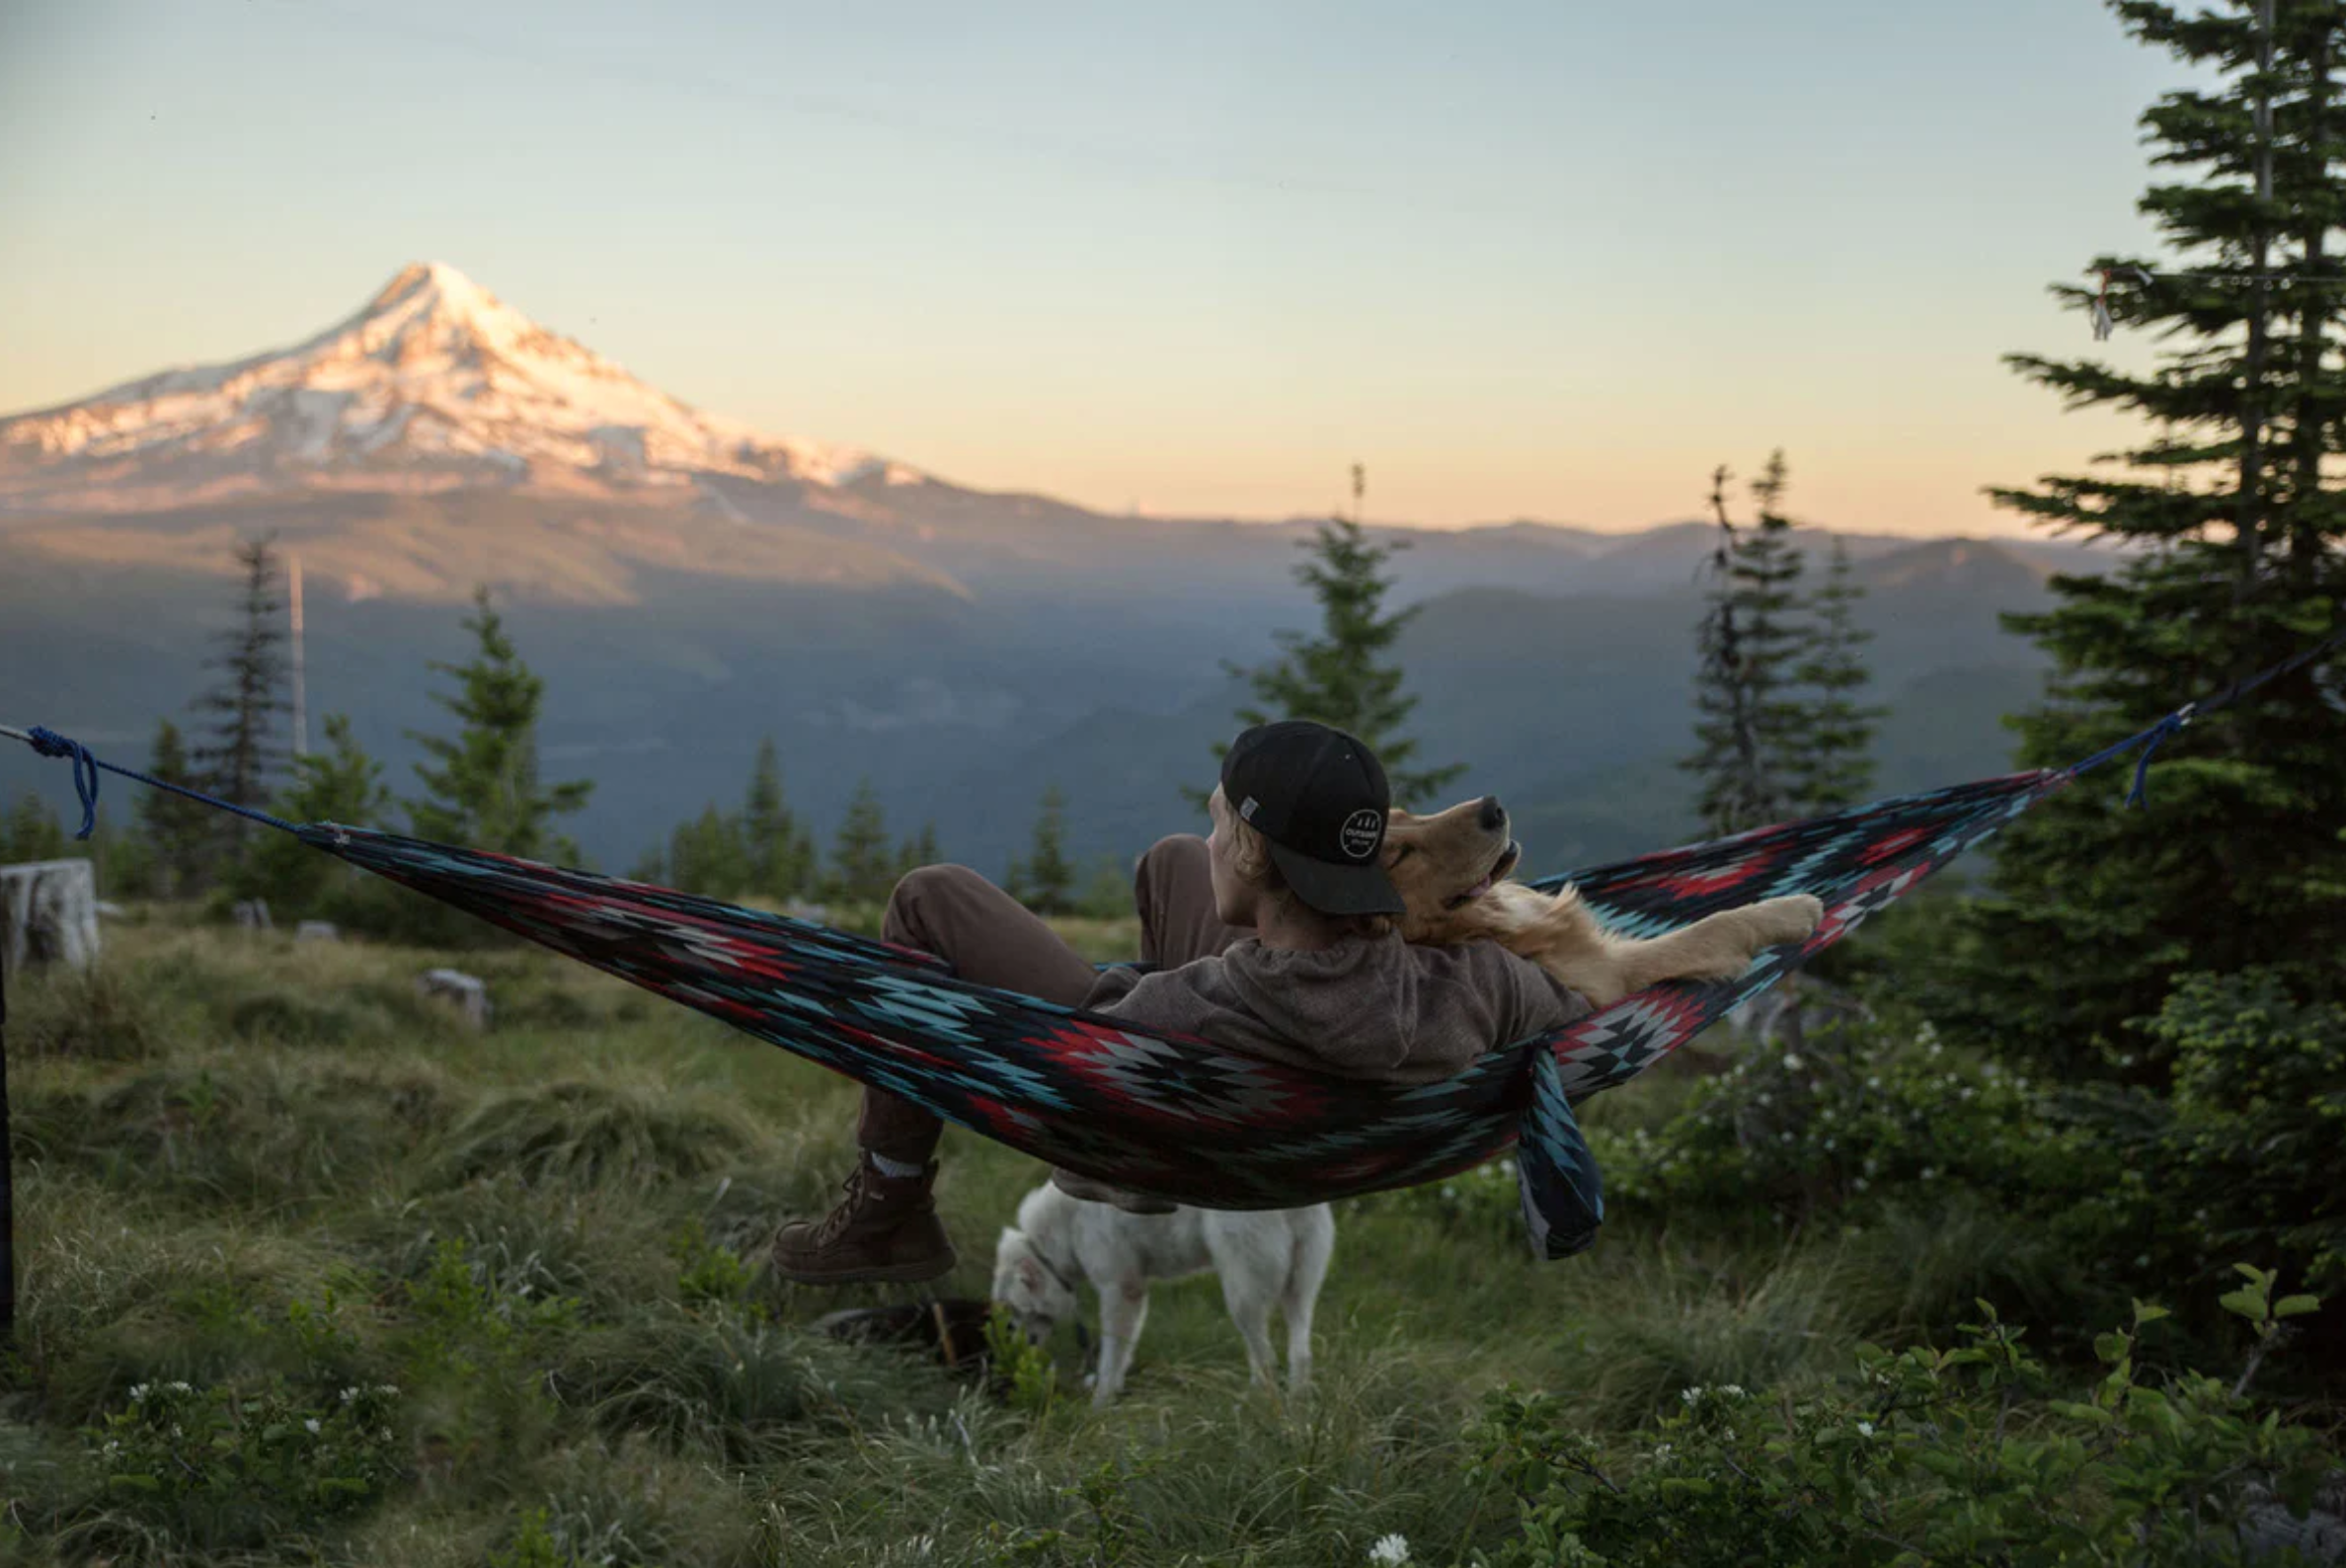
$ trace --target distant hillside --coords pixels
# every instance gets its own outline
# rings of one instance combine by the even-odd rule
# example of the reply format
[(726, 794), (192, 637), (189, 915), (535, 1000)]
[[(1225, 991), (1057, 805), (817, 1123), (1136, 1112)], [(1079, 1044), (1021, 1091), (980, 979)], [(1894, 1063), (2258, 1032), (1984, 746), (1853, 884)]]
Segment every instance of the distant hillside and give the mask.
[[(160, 717), (186, 721), (214, 633), (230, 611), (235, 540), (268, 533), (305, 568), (310, 711), (348, 714), (398, 789), (412, 788), (413, 733), (442, 726), (427, 663), (464, 658), (463, 603), (487, 583), (548, 691), (541, 741), (547, 774), (596, 780), (578, 836), (602, 865), (622, 865), (706, 802), (736, 800), (762, 736), (781, 745), (791, 799), (826, 832), (861, 778), (874, 780), (898, 832), (932, 819), (949, 853), (992, 871), (1023, 847), (1044, 786), (1065, 789), (1076, 853), (1128, 855), (1188, 819), (1178, 787), (1202, 781), (1241, 695), (1226, 668), (1272, 658), (1276, 632), (1313, 626), (1318, 612), (1292, 574), (1317, 523), (1105, 516), (1038, 495), (978, 492), (860, 449), (760, 432), (677, 402), (441, 265), (414, 265), (347, 318), (288, 346), (223, 364), (167, 370), (67, 405), (0, 420), (0, 720), (53, 726), (136, 761)], [(1714, 546), (1710, 525), (1684, 520), (1626, 535), (1521, 520), (1463, 531), (1382, 526), (1400, 602), (1423, 606), (1403, 645), (1427, 757), (1472, 764), (1460, 791), (1489, 790), (1551, 813), (1554, 845), (1637, 845), (1683, 834), (1675, 795), (1650, 772), (1684, 747), (1699, 572)], [(1883, 756), (1889, 782), (2000, 768), (2007, 746), (1994, 717), (2033, 686), (2034, 654), (1997, 628), (1996, 612), (2040, 605), (2050, 570), (2096, 571), (2109, 557), (2062, 542), (1926, 541), (1852, 533), (1882, 697), (1899, 708)], [(64, 782), (12, 747), (0, 752), (0, 788)]]

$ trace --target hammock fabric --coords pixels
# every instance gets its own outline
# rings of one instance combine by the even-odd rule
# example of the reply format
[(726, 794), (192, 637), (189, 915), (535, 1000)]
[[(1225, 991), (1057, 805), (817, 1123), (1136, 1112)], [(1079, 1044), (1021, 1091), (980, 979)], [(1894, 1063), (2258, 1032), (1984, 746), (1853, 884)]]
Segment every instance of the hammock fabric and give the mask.
[(1055, 1164), (1183, 1203), (1232, 1210), (1285, 1208), (1424, 1183), (1466, 1170), (1517, 1144), (1519, 1181), (1533, 1250), (1558, 1259), (1590, 1243), (1603, 1214), (1602, 1184), (1571, 1111), (1574, 1101), (1625, 1081), (1824, 948), (2073, 776), (2066, 769), (2026, 773), (1936, 790), (1550, 879), (1539, 887), (1573, 883), (1609, 928), (1645, 937), (1760, 898), (1808, 892), (1826, 903), (1824, 920), (1805, 945), (1767, 952), (1736, 982), (1670, 982), (1625, 998), (1561, 1032), (1490, 1054), (1456, 1078), (1413, 1088), (1365, 1083), (1231, 1055), (1196, 1037), (1152, 1034), (1116, 1019), (960, 980), (935, 957), (816, 924), (633, 882), (368, 830), (317, 823), (294, 829), (305, 842)]

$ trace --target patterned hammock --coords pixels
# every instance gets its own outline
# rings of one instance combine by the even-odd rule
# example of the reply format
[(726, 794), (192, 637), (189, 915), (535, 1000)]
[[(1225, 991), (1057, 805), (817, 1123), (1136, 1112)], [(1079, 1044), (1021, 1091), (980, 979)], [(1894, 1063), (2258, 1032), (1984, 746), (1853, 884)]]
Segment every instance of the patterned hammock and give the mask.
[(805, 921), (613, 878), (356, 828), (318, 823), (294, 828), (303, 841), (1053, 1163), (1140, 1191), (1215, 1209), (1276, 1209), (1429, 1182), (1471, 1168), (1517, 1143), (1519, 1183), (1533, 1250), (1560, 1259), (1592, 1241), (1603, 1211), (1601, 1181), (1573, 1117), (1572, 1102), (1630, 1078), (2072, 778), (2068, 768), (1973, 782), (1545, 880), (1546, 889), (1571, 881), (1610, 928), (1650, 936), (1717, 910), (1775, 895), (1809, 892), (1827, 904), (1823, 922), (1804, 946), (1763, 953), (1739, 981), (1652, 986), (1556, 1033), (1490, 1054), (1455, 1078), (1414, 1088), (1364, 1083), (1231, 1055), (1194, 1037), (1145, 1032), (1116, 1019), (960, 980), (935, 957)]

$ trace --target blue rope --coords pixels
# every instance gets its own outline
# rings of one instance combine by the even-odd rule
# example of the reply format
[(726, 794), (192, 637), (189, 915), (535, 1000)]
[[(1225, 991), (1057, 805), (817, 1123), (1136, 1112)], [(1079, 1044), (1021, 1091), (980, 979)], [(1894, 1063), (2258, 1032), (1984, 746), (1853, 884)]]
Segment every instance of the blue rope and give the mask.
[(72, 775), (83, 813), (82, 825), (74, 835), (77, 840), (87, 840), (94, 833), (96, 807), (100, 785), (97, 760), (86, 746), (39, 726), (35, 726), (28, 734), (29, 743), (39, 754), (51, 757), (68, 756), (72, 758)]
[(297, 825), (262, 811), (246, 807), (131, 769), (97, 759), (86, 745), (39, 725), (24, 733), (0, 727), (0, 734), (24, 740), (40, 755), (72, 758), (75, 786), (83, 812), (83, 823), (75, 837), (86, 841), (94, 832), (100, 769), (249, 819), (287, 833), (298, 833)]
[(2154, 752), (2165, 740), (2190, 724), (2196, 705), (2186, 704), (2184, 708), (2164, 717), (2148, 734), (2149, 738), (2140, 756), (2132, 786), (2125, 800), (2126, 806), (2140, 808), (2146, 805), (2147, 773)]
[(2199, 707), (2194, 702), (2164, 716), (2153, 725), (2099, 751), (2066, 769), (2073, 778), (2139, 746), (2143, 747), (2131, 788), (2124, 803), (2135, 808), (2146, 805), (2147, 772), (2154, 752), (2165, 740), (2190, 724)]

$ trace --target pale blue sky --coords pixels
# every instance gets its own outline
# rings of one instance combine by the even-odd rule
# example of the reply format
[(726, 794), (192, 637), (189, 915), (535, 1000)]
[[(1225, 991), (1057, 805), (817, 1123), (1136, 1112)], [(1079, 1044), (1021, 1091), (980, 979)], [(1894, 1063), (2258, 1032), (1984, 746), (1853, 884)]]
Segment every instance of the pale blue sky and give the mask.
[(2101, 249), (2143, 243), (2137, 115), (2179, 71), (2086, 0), (1422, 4), (542, 4), (529, 0), (0, 0), (0, 412), (59, 402), (166, 364), (227, 357), (295, 340), (352, 311), (409, 259), (437, 259), (685, 400), (772, 430), (870, 446), (971, 485), (1040, 489), (1111, 510), (1273, 515), (1330, 506), (1356, 457), (1369, 464), (1371, 514), (1442, 523), (1529, 515), (1621, 528), (1695, 511), (1718, 460), (1749, 473), (1774, 444), (1789, 448), (1796, 510), (1828, 525), (1917, 532), (2012, 528), (1977, 496), (2110, 445), (2113, 425), (2072, 416), (1998, 366), (2001, 352), (2093, 353), (2085, 323), (2043, 295)]

